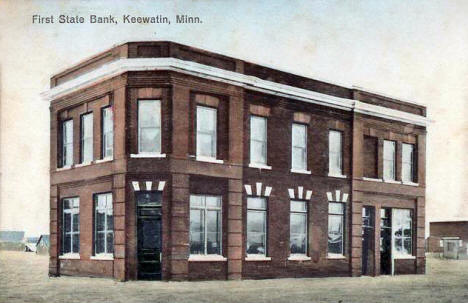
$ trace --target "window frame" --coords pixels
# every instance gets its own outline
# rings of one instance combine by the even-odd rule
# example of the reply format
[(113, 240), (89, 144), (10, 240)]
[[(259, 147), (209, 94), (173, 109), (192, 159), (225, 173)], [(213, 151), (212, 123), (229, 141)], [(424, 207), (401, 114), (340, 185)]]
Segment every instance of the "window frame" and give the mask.
[[(308, 171), (308, 138), (308, 125), (301, 123), (293, 122), (291, 128), (291, 170), (296, 171)], [(300, 146), (294, 145), (294, 130), (296, 127), (300, 127), (304, 129), (304, 147)], [(304, 155), (304, 160), (303, 167), (295, 167), (294, 164), (294, 150), (296, 149), (301, 149)]]
[[(246, 243), (245, 250), (247, 258), (252, 257), (262, 257), (266, 258), (268, 255), (269, 250), (268, 247), (268, 242), (269, 244), (268, 237), (268, 200), (266, 197), (258, 196), (248, 196), (247, 199), (246, 210), (247, 208), (246, 219)], [(262, 253), (253, 254), (255, 253), (248, 253), (247, 251), (249, 247), (247, 245), (249, 238), (249, 233), (248, 229), (249, 223), (248, 216), (249, 218), (249, 212), (260, 213), (264, 214), (263, 215), (264, 221), (263, 227), (265, 231), (264, 240), (265, 253), (261, 254)], [(265, 204), (265, 208), (257, 208), (249, 207), (248, 199), (260, 199), (264, 200)]]
[[(334, 201), (329, 201), (327, 215), (328, 222), (327, 233), (327, 257), (332, 258), (341, 258), (345, 257), (345, 245), (346, 225), (345, 227), (346, 221), (345, 217), (346, 213), (346, 205), (344, 202)], [(341, 233), (341, 253), (330, 253), (329, 250), (330, 241), (329, 236), (330, 230), (329, 225), (331, 215), (332, 216), (340, 216), (341, 218), (341, 224), (342, 228)], [(342, 206), (342, 213), (331, 213), (330, 210), (330, 204), (338, 204)]]
[[(397, 146), (397, 142), (393, 140), (388, 140), (384, 139), (383, 142), (383, 176), (382, 176), (384, 181), (396, 181), (396, 170)], [(391, 143), (393, 147), (393, 159), (387, 159), (385, 149), (386, 151), (385, 145)], [(390, 179), (386, 174), (386, 167), (385, 163), (391, 161), (393, 162), (392, 168), (393, 166), (393, 176), (390, 176)]]
[[(217, 138), (218, 132), (218, 108), (209, 106), (202, 104), (197, 104), (195, 107), (196, 114), (195, 129), (195, 153), (197, 158), (217, 159), (217, 154), (218, 154), (217, 150), (218, 146)], [(199, 110), (206, 110), (214, 112), (214, 131), (211, 133), (204, 131), (199, 130), (199, 125), (202, 123), (199, 123)], [(199, 154), (199, 134), (210, 135), (212, 139), (211, 146), (211, 155), (208, 156)]]
[[(308, 240), (309, 234), (308, 230), (309, 228), (309, 208), (308, 201), (304, 200), (295, 199), (291, 199), (290, 202), (290, 234), (289, 239), (290, 243), (289, 248), (290, 256), (294, 257), (295, 256), (308, 256), (309, 242), (309, 238)], [(296, 215), (304, 215), (305, 217), (305, 252), (303, 253), (292, 253), (291, 250), (291, 240), (292, 236), (291, 231), (291, 222), (292, 222), (291, 218), (293, 214)], [(291, 209), (292, 205), (292, 202), (297, 202), (304, 203), (305, 207), (304, 211), (293, 210)]]
[[(249, 153), (249, 157), (250, 165), (259, 166), (267, 166), (268, 164), (268, 118), (263, 116), (256, 115), (250, 114), (249, 123), (249, 146), (250, 150)], [(253, 138), (252, 133), (252, 120), (254, 119), (258, 119), (264, 121), (265, 123), (264, 141), (256, 139)], [(260, 142), (265, 145), (264, 146), (264, 155), (265, 161), (264, 163), (260, 162), (254, 162), (252, 157), (253, 153), (253, 147), (252, 141)]]
[[(403, 183), (412, 183), (416, 182), (416, 164), (415, 166), (416, 160), (416, 146), (415, 144), (407, 143), (402, 143), (402, 157), (401, 161), (402, 165), (401, 175), (401, 179)], [(405, 146), (410, 147), (411, 147), (411, 153), (409, 166), (409, 170), (411, 175), (410, 180), (405, 180), (405, 176), (404, 171), (405, 173), (405, 164), (409, 164), (404, 160), (405, 158), (405, 154), (404, 156), (405, 150)]]
[[(97, 218), (98, 202), (99, 196), (106, 196), (106, 208), (99, 208), (105, 210), (112, 209), (112, 220), (114, 220), (113, 196), (113, 192), (104, 192), (102, 193), (97, 193), (93, 195), (93, 255), (94, 257), (103, 258), (110, 257), (108, 258), (113, 258), (114, 254), (114, 247), (112, 247), (112, 252), (107, 252), (107, 235), (112, 233), (113, 242), (114, 244), (115, 237), (114, 228), (110, 231), (108, 230), (108, 226), (107, 222), (109, 216), (106, 212), (105, 216), (104, 231), (98, 231)], [(105, 252), (101, 253), (97, 253), (97, 236), (98, 232), (104, 233), (105, 237), (104, 238), (104, 244)], [(110, 202), (111, 208), (108, 207), (109, 200), (107, 199), (110, 195)], [(114, 227), (114, 221), (112, 225)]]
[[(190, 194), (189, 199), (193, 196), (202, 197), (205, 201), (204, 206), (192, 206), (189, 200), (189, 215), (192, 209), (197, 210), (203, 210), (203, 223), (204, 245), (204, 254), (191, 253), (191, 243), (192, 233), (190, 223), (189, 226), (189, 256), (223, 256), (223, 223), (223, 200), (221, 195)], [(207, 215), (208, 211), (214, 211), (218, 212), (219, 218), (218, 234), (220, 246), (219, 250), (219, 254), (207, 254), (208, 249), (207, 224)], [(214, 197), (219, 199), (219, 207), (208, 207), (206, 204), (206, 197)], [(189, 222), (190, 220), (190, 214), (189, 216)]]
[[(88, 113), (81, 114), (80, 117), (80, 164), (84, 164), (91, 163), (94, 159), (94, 117), (93, 112), (86, 112)], [(90, 123), (88, 120), (91, 135), (89, 137), (85, 137), (85, 132), (86, 123), (85, 118), (90, 117)], [(89, 143), (90, 145), (91, 152), (90, 159), (85, 159), (85, 153), (87, 149), (85, 148)]]
[[(328, 155), (329, 159), (328, 160), (328, 168), (329, 172), (328, 175), (334, 177), (344, 177), (343, 153), (343, 149), (344, 133), (342, 130), (333, 129), (329, 129), (328, 138)], [(339, 134), (340, 144), (340, 150), (337, 152), (332, 151), (331, 146), (332, 146), (331, 141), (332, 133), (334, 133)], [(339, 172), (336, 172), (332, 171), (332, 155), (336, 153), (339, 157)]]
[[(155, 154), (159, 156), (162, 152), (162, 99), (137, 99), (137, 148), (138, 154), (149, 155)], [(155, 102), (155, 104), (159, 104), (159, 126), (151, 127), (143, 127), (146, 129), (159, 129), (159, 142), (155, 142), (156, 146), (156, 151), (142, 151), (141, 142), (142, 142), (141, 137), (142, 133), (141, 131), (142, 129), (140, 115), (141, 117), (140, 108), (141, 102)]]
[[(80, 252), (80, 230), (81, 232), (80, 223), (80, 198), (77, 196), (73, 197), (67, 197), (61, 199), (61, 233), (60, 231), (61, 238), (60, 257), (68, 257), (79, 256)], [(70, 234), (70, 252), (64, 252), (65, 240), (65, 235)], [(70, 214), (70, 231), (65, 231), (65, 214)], [(74, 216), (72, 216), (76, 214), (78, 215), (78, 231), (73, 231)], [(74, 242), (73, 237), (74, 235), (78, 235), (78, 251), (73, 251)], [(64, 208), (65, 201), (72, 203), (72, 208)], [(76, 200), (78, 205), (76, 208), (74, 205)]]
[[(73, 165), (74, 161), (74, 142), (73, 138), (74, 132), (74, 123), (73, 119), (69, 119), (61, 121), (61, 160), (60, 167), (69, 167)], [(66, 124), (67, 124), (70, 123), (71, 125), (70, 141), (65, 142), (65, 138), (69, 137), (65, 135), (66, 133)], [(71, 163), (66, 162), (67, 157), (66, 156), (66, 151), (70, 151), (71, 153)]]
[[(114, 106), (111, 105), (101, 108), (101, 159), (113, 159), (114, 151), (114, 114), (113, 107)], [(113, 139), (111, 140), (112, 144), (111, 147), (106, 147), (108, 135)], [(111, 129), (106, 131), (106, 124), (108, 120), (111, 125), (107, 127)], [(107, 151), (110, 150), (110, 154), (108, 156)], [(110, 115), (104, 113), (108, 111)]]

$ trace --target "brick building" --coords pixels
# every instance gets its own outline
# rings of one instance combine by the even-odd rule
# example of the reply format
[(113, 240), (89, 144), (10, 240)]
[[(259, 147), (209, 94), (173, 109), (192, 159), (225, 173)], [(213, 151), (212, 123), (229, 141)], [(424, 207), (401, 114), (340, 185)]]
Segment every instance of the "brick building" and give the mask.
[[(430, 222), (429, 227), (430, 235), (427, 240), (427, 251), (431, 253), (443, 253), (447, 254), (447, 251), (457, 251), (457, 259), (459, 258), (468, 259), (468, 221), (464, 221), (444, 221)], [(449, 246), (455, 246), (453, 247), (447, 247)]]
[(113, 277), (119, 280), (148, 279), (181, 280), (374, 275), (397, 273), (425, 273), (424, 240), (426, 107), (413, 103), (397, 100), (356, 88), (348, 88), (307, 78), (171, 42), (131, 42), (112, 48), (52, 77), (50, 90), (43, 95), (50, 101), (51, 126), (50, 275), (78, 275)]

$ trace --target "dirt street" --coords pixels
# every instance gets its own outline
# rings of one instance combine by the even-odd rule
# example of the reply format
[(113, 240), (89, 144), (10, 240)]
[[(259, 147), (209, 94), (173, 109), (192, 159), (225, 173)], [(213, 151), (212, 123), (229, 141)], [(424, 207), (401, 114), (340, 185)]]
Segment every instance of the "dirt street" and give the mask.
[(107, 279), (71, 277), (47, 278), (48, 258), (31, 253), (0, 251), (0, 302), (10, 303), (19, 302), (94, 302), (122, 302), (126, 303), (143, 302), (250, 302), (254, 303), (267, 302), (339, 302), (343, 303), (354, 302), (358, 303), (375, 302), (442, 302), (447, 303), (468, 302), (468, 261), (443, 260), (431, 258), (427, 259), (427, 274), (389, 277), (328, 278), (227, 281), (192, 282), (166, 282), (134, 281), (122, 283)]

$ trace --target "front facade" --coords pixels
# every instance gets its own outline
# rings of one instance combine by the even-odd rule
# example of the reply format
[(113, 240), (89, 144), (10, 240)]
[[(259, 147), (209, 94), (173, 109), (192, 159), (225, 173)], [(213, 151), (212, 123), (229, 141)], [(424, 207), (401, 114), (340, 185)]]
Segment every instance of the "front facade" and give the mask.
[(180, 280), (379, 275), (384, 274), (425, 273), (424, 240), (426, 107), (353, 88), (347, 88), (294, 75), (240, 60), (169, 42), (132, 42), (115, 47), (51, 78), (51, 90), (44, 95), (51, 103), (51, 136), (50, 275), (78, 275), (112, 277), (119, 280), (149, 279)]

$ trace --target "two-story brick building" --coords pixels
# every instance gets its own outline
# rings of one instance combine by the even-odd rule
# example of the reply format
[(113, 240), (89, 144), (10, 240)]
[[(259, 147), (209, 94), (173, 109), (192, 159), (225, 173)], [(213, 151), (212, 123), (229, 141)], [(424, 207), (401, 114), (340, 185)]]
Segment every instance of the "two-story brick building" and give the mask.
[(112, 48), (52, 77), (50, 90), (43, 95), (50, 101), (51, 125), (50, 274), (114, 277), (119, 280), (136, 279), (181, 280), (374, 275), (397, 273), (425, 273), (424, 240), (426, 108), (414, 103), (397, 100), (359, 89), (334, 85), (171, 42), (131, 42)]

